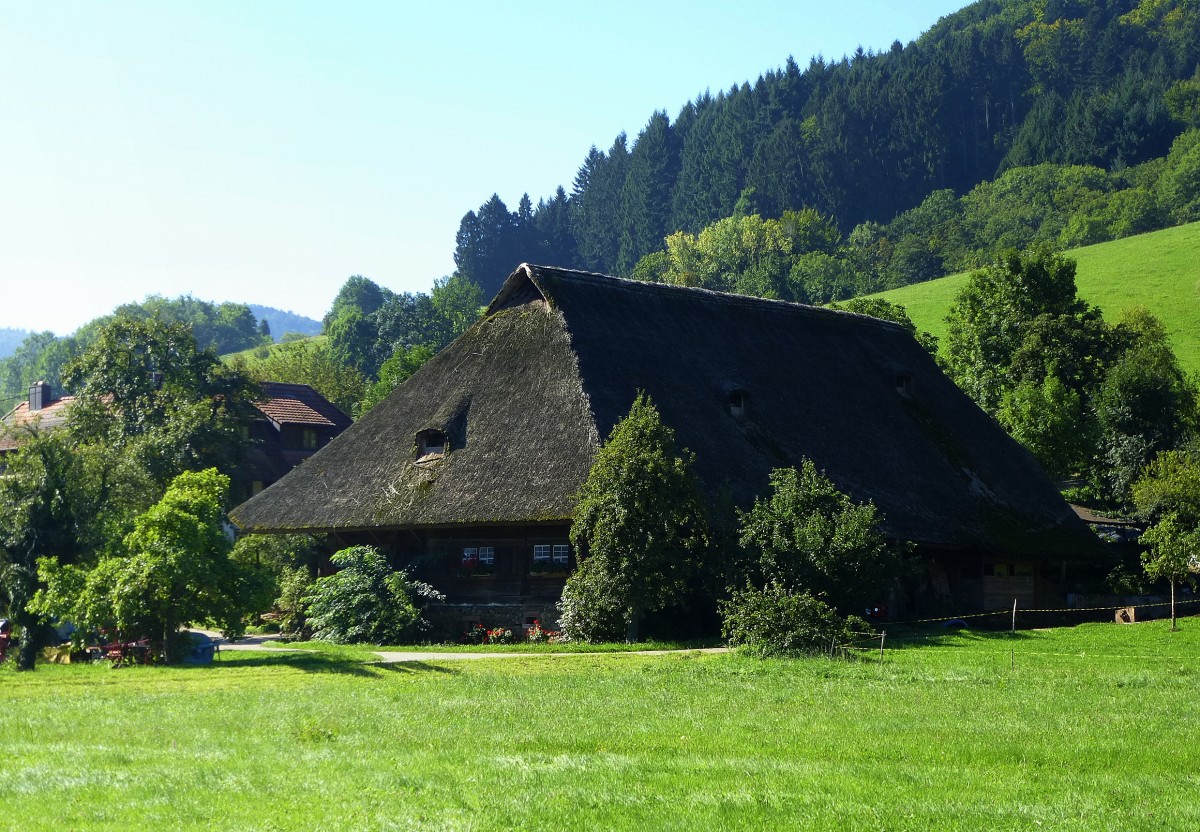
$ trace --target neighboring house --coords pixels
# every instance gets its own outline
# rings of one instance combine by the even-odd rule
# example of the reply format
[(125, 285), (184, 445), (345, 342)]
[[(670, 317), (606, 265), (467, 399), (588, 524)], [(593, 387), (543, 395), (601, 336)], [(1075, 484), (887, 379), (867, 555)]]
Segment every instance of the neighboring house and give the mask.
[(39, 381), (30, 386), (28, 398), (20, 403), (6, 414), (0, 422), (0, 461), (5, 454), (17, 451), (24, 437), (32, 430), (52, 430), (64, 424), (70, 403), (75, 400), (73, 396), (54, 397), (51, 385), (44, 381)]
[(245, 463), (235, 474), (235, 498), (245, 499), (258, 494), (315, 453), (352, 424), (352, 419), (308, 385), (266, 382), (260, 385), (265, 398), (254, 405), (263, 418), (254, 420), (249, 429), (249, 438), (255, 440)]
[[(246, 438), (254, 440), (244, 462), (234, 473), (232, 487), (234, 499), (244, 500), (263, 490), (328, 443), (352, 423), (350, 418), (308, 385), (267, 382), (260, 385), (264, 398), (254, 404), (261, 418), (254, 420), (247, 429)], [(3, 428), (0, 432), (0, 457), (17, 449), (29, 429), (52, 430), (64, 424), (73, 396), (54, 397), (50, 384), (40, 381), (31, 386), (28, 400), (19, 404), (3, 418)]]
[(767, 491), (770, 470), (809, 458), (854, 499), (874, 501), (891, 538), (915, 541), (929, 568), (914, 596), (957, 613), (1063, 595), (1068, 564), (1086, 563), (1100, 546), (1029, 454), (951, 382), (907, 332), (892, 323), (845, 312), (523, 264), (510, 276), (482, 318), (340, 437), (267, 491), (231, 512), (235, 524), (248, 533), (326, 532), (334, 546), (371, 542), (445, 592), (464, 622), (504, 623), (553, 616), (553, 607), (576, 556), (567, 544), (572, 504), (601, 443), (643, 389), (696, 458), (696, 470), (709, 490), (745, 507)]
[(1079, 505), (1071, 504), (1072, 509), (1080, 519), (1088, 525), (1101, 539), (1113, 544), (1136, 544), (1145, 530), (1147, 525), (1145, 521), (1113, 517), (1099, 514), (1088, 508)]

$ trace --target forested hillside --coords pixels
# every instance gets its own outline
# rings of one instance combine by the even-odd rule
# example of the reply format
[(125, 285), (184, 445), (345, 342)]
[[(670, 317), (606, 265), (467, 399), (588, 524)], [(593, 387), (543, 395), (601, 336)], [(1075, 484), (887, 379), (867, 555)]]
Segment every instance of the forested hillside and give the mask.
[[(1007, 171), (1043, 164), (1084, 167), (1082, 188), (1104, 193), (1144, 186), (1143, 179), (1097, 182), (1091, 171), (1112, 177), (1167, 155), (1176, 136), (1200, 118), (1200, 4), (1193, 0), (981, 0), (939, 21), (917, 41), (876, 54), (861, 52), (832, 62), (815, 56), (803, 70), (793, 59), (755, 80), (687, 102), (674, 118), (655, 112), (633, 142), (619, 134), (607, 150), (588, 150), (571, 186), (533, 204), (527, 195), (513, 212), (496, 196), (462, 218), (454, 256), (459, 272), (492, 294), (517, 261), (533, 260), (628, 275), (674, 231), (695, 234), (722, 218), (755, 214), (768, 219), (810, 207), (829, 220), (843, 238), (870, 244), (880, 236), (879, 227), (942, 192), (929, 211), (940, 209)], [(886, 238), (891, 258), (902, 241), (915, 249), (900, 252), (896, 283), (935, 276), (945, 255), (899, 228)], [(1118, 208), (1150, 228), (1181, 219), (1126, 204)]]

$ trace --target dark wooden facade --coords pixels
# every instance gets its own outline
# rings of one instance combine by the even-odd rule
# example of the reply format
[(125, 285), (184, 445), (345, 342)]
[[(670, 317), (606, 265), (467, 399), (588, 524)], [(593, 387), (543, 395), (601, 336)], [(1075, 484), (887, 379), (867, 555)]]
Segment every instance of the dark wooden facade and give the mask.
[(372, 545), (384, 552), (395, 567), (402, 568), (446, 594), (448, 603), (432, 607), (429, 615), (443, 636), (456, 637), (476, 624), (492, 627), (526, 628), (536, 620), (549, 629), (557, 627), (557, 604), (569, 573), (577, 563), (568, 539), (570, 525), (560, 522), (515, 525), (496, 525), (400, 530), (377, 530), (335, 533), (329, 539), (331, 551), (350, 545)]

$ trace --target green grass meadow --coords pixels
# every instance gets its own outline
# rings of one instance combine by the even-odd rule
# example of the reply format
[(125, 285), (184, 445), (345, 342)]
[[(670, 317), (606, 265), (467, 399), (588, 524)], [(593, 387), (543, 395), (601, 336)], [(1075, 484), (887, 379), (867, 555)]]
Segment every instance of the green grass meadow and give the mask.
[[(1187, 371), (1200, 373), (1200, 222), (1069, 251), (1068, 255), (1077, 261), (1077, 284), (1080, 296), (1101, 309), (1108, 320), (1116, 323), (1124, 309), (1141, 305), (1163, 320), (1182, 366)], [(964, 273), (881, 293), (880, 297), (904, 305), (916, 326), (943, 338), (946, 330), (945, 316), (968, 276)]]
[(1195, 715), (1200, 677), (1200, 619), (1186, 619), (1173, 635), (1163, 621), (1006, 634), (938, 633), (849, 661), (821, 659), (759, 661), (737, 654), (649, 656), (598, 654), (374, 665), (347, 651), (225, 653), (219, 664), (197, 668), (45, 666), (28, 675), (0, 667), (0, 828), (18, 830), (219, 829), (223, 830), (520, 829), (1182, 830), (1200, 828), (1200, 753)]
[[(232, 362), (240, 358), (252, 366), (262, 360), (258, 354), (262, 347), (254, 347), (241, 351), (222, 355), (221, 359), (227, 363)], [(311, 346), (319, 346), (327, 342), (329, 336), (323, 335), (304, 337), (296, 340), (309, 342)], [(267, 345), (267, 353), (273, 353), (296, 341), (277, 343)]]

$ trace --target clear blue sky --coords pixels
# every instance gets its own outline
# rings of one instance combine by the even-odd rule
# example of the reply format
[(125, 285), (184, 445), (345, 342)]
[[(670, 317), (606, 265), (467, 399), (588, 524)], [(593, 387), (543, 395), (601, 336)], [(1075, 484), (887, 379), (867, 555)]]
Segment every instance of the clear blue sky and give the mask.
[(815, 53), (830, 58), (913, 39), (964, 0), (759, 1), (749, 13), (732, 2), (493, 2), (451, 4), (383, 2), (70, 2), (9, 4), (0, 17), (0, 78), (4, 78), (4, 125), (0, 135), (0, 325), (65, 333), (120, 304), (153, 293), (268, 304), (319, 318), (346, 277), (359, 273), (395, 290), (427, 291), (434, 279), (450, 272), (458, 220), (496, 192), (513, 209), (523, 191), (536, 201), (569, 184), (591, 144), (606, 148), (621, 129), (633, 138), (656, 108), (675, 116), (691, 97), (755, 78), (793, 55), (803, 68)]

